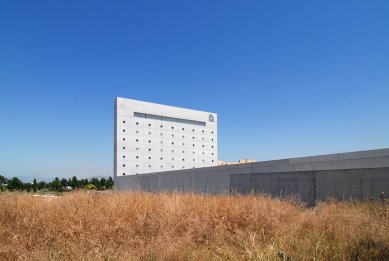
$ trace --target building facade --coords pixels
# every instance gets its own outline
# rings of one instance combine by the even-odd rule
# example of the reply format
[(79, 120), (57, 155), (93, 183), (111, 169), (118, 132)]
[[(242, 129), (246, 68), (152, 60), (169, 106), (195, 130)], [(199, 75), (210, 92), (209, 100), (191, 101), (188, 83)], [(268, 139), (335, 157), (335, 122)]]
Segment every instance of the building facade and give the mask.
[(115, 177), (139, 174), (206, 167), (217, 165), (217, 114), (213, 113), (169, 106), (123, 98), (115, 98), (114, 133), (114, 173)]

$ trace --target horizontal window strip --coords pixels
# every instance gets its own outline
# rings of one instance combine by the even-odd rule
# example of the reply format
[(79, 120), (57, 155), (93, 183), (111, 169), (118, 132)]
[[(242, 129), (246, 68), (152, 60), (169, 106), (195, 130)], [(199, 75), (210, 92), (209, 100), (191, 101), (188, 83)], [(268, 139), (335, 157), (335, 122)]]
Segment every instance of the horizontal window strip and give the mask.
[(181, 123), (200, 126), (204, 126), (207, 124), (204, 122), (192, 120), (183, 119), (179, 118), (169, 117), (157, 115), (134, 112), (134, 117), (142, 118), (147, 119), (151, 119), (163, 121)]

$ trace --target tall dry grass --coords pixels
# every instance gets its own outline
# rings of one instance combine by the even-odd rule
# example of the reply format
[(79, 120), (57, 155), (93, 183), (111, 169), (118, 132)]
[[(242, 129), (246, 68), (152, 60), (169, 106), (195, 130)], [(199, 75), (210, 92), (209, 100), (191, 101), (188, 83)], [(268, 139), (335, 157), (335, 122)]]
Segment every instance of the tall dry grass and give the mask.
[(314, 208), (307, 208), (293, 200), (274, 199), (264, 196), (216, 196), (172, 193), (160, 193), (156, 194), (140, 193), (87, 194), (80, 192), (67, 194), (61, 197), (50, 199), (14, 193), (0, 195), (0, 260), (278, 260), (289, 257), (293, 260), (389, 260), (389, 221), (378, 206), (370, 203), (343, 203), (329, 202), (321, 204)]

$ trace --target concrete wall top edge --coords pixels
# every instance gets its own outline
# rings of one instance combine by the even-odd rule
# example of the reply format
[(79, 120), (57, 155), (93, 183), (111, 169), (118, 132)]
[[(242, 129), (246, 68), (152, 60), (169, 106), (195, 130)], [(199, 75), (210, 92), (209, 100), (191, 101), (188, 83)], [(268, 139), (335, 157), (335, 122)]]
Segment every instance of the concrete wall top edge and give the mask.
[(355, 159), (364, 158), (368, 158), (385, 157), (389, 156), (389, 149), (380, 149), (376, 150), (372, 150), (353, 152), (347, 153), (343, 153), (339, 154), (339, 159), (342, 160)]
[(296, 158), (294, 158), (290, 159), (289, 162), (291, 164), (297, 164), (308, 163), (317, 162), (330, 161), (334, 161), (339, 160), (339, 154), (331, 154), (327, 155), (311, 156), (308, 157)]
[(271, 166), (288, 165), (290, 160), (291, 159), (279, 159), (279, 160), (261, 161), (252, 163), (248, 163), (254, 167), (262, 167)]
[(362, 151), (350, 152), (331, 154), (320, 155), (303, 157), (293, 158), (289, 159), (289, 163), (292, 164), (304, 163), (313, 162), (329, 161), (342, 160), (354, 159), (369, 158), (381, 157), (385, 156), (389, 156), (389, 148), (384, 148), (382, 149), (370, 150)]
[(288, 171), (311, 171), (309, 170), (315, 171), (324, 170), (347, 169), (370, 168), (376, 168), (389, 167), (389, 156), (384, 157), (362, 158), (342, 160), (328, 161), (309, 162), (296, 164), (290, 164), (288, 167)]
[(221, 166), (217, 166), (218, 169), (221, 170), (239, 169), (251, 168), (252, 166), (252, 164), (248, 163), (243, 163), (241, 164), (227, 165)]

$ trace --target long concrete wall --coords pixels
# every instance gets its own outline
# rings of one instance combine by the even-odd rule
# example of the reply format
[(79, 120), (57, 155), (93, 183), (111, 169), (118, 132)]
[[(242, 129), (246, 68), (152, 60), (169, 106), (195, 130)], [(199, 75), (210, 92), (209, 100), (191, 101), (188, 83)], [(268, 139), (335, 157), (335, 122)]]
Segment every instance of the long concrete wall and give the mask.
[(244, 194), (252, 192), (259, 193), (268, 193), (274, 196), (278, 196), (283, 197), (291, 195), (297, 195), (303, 202), (307, 202), (310, 205), (314, 205), (318, 201), (323, 201), (330, 197), (340, 200), (347, 200), (351, 199), (362, 200), (371, 197), (377, 197), (383, 191), (389, 192), (389, 168), (370, 168), (365, 169), (353, 169), (331, 170), (312, 171), (267, 173), (235, 174), (231, 175), (230, 183), (232, 192)]
[(221, 194), (228, 193), (266, 193), (276, 196), (298, 195), (302, 200), (310, 205), (314, 205), (318, 201), (333, 197), (340, 200), (347, 199), (363, 199), (367, 197), (377, 197), (379, 193), (383, 191), (389, 194), (389, 149), (366, 151), (335, 154), (259, 162), (254, 163), (223, 166), (145, 174), (119, 177), (115, 177), (115, 186), (117, 190), (172, 191), (180, 191), (184, 192), (191, 191), (201, 193)]

